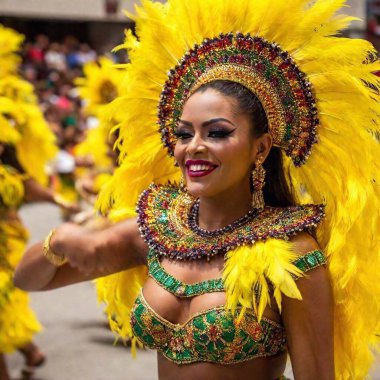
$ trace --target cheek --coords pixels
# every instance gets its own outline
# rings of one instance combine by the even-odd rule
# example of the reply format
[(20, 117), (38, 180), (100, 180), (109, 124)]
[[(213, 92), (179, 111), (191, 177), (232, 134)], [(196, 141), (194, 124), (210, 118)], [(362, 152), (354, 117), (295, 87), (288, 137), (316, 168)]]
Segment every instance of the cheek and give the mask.
[(225, 144), (220, 144), (214, 148), (214, 154), (221, 162), (223, 164), (230, 169), (235, 169), (243, 167), (247, 167), (251, 162), (251, 152), (252, 148), (248, 142), (243, 142), (239, 139), (235, 140), (231, 140)]
[(183, 162), (185, 154), (185, 150), (183, 146), (182, 147), (180, 143), (177, 143), (175, 146), (174, 153), (174, 157), (176, 162), (181, 166)]

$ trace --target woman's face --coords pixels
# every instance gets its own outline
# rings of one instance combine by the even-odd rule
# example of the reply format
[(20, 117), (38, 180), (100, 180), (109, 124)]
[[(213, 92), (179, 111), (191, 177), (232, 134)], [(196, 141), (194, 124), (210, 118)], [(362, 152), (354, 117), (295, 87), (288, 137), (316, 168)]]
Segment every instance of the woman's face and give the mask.
[(213, 89), (208, 89), (203, 92), (197, 92), (188, 99), (184, 106), (182, 115), (176, 133), (178, 139), (175, 149), (175, 157), (183, 173), (188, 191), (195, 197), (214, 197), (226, 193), (235, 194), (239, 196), (244, 192), (250, 195), (250, 176), (256, 160), (260, 155), (264, 160), (272, 144), (268, 133), (256, 140), (252, 136), (252, 127), (248, 116), (238, 112), (237, 101), (231, 97), (225, 96)]

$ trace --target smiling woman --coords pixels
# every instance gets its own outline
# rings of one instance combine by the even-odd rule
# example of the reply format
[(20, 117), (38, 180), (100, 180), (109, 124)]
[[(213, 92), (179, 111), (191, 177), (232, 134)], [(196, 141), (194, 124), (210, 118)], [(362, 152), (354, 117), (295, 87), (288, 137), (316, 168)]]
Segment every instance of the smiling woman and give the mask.
[[(243, 167), (246, 175), (245, 182), (239, 189), (249, 193), (253, 190), (251, 180), (255, 160), (252, 156), (257, 156), (263, 165), (266, 172), (266, 186), (262, 188), (265, 204), (273, 206), (291, 206), (296, 204), (284, 174), (283, 161), (280, 150), (276, 147), (272, 147), (272, 139), (268, 131), (268, 123), (264, 108), (258, 98), (254, 94), (241, 84), (230, 81), (218, 80), (202, 85), (185, 104), (178, 128), (175, 133), (179, 141), (176, 145), (175, 154), (177, 162), (181, 162), (179, 156), (186, 146), (190, 152), (189, 145), (190, 139), (194, 137), (194, 124), (186, 120), (187, 114), (192, 121), (192, 115), (200, 116), (200, 110), (210, 119), (200, 124), (205, 128), (204, 135), (208, 136), (208, 140), (216, 142), (216, 148), (223, 152), (227, 144), (227, 153), (235, 157), (233, 172)], [(197, 177), (209, 174), (219, 165), (215, 162), (204, 162), (198, 158), (202, 155), (197, 153), (198, 159), (192, 160), (189, 156), (185, 163), (189, 177)], [(202, 171), (200, 167), (192, 172), (190, 165), (211, 165), (210, 170)], [(215, 113), (227, 116), (215, 118)], [(240, 140), (241, 146), (236, 146), (236, 139)], [(199, 100), (199, 95), (206, 93), (204, 97)], [(186, 172), (181, 165), (184, 176)], [(245, 154), (250, 156), (245, 160)], [(229, 174), (228, 178), (234, 178)], [(214, 186), (220, 187), (220, 183)]]
[[(372, 360), (370, 344), (378, 344), (380, 284), (375, 280), (380, 264), (380, 257), (373, 254), (379, 247), (379, 169), (377, 159), (379, 146), (367, 131), (368, 126), (378, 130), (380, 107), (373, 92), (380, 84), (373, 72), (380, 69), (379, 63), (368, 60), (368, 51), (374, 51), (369, 43), (329, 37), (351, 21), (347, 16), (334, 17), (340, 2), (297, 0), (291, 2), (260, 0), (253, 2), (242, 0), (169, 0), (165, 5), (147, 1), (137, 11), (136, 22), (140, 40), (127, 33), (126, 45), (132, 62), (127, 65), (128, 86), (123, 97), (114, 101), (114, 107), (126, 117), (120, 128), (119, 146), (123, 161), (100, 196), (99, 207), (118, 223), (101, 231), (87, 231), (78, 226), (64, 225), (49, 236), (43, 249), (41, 242), (28, 250), (16, 273), (15, 282), (26, 290), (49, 289), (110, 274), (98, 281), (99, 298), (106, 302), (112, 328), (122, 336), (130, 338), (158, 351), (159, 379), (242, 379), (273, 380), (282, 378), (288, 353), (296, 380), (365, 379)], [(160, 145), (156, 127), (158, 121), (164, 150)], [(155, 124), (154, 108), (158, 102), (158, 120)], [(57, 257), (66, 264), (57, 266)]]
[[(218, 196), (227, 200), (232, 194), (241, 195), (250, 202), (250, 178), (255, 162), (260, 154), (264, 159), (271, 148), (271, 138), (267, 134), (265, 141), (252, 139), (252, 128), (248, 116), (234, 111), (236, 100), (225, 96), (214, 90), (208, 90), (204, 92), (199, 92), (191, 96), (185, 104), (178, 129), (175, 133), (179, 139), (175, 147), (174, 155), (185, 177), (188, 190), (193, 196), (213, 197)], [(237, 214), (242, 210), (236, 210)]]

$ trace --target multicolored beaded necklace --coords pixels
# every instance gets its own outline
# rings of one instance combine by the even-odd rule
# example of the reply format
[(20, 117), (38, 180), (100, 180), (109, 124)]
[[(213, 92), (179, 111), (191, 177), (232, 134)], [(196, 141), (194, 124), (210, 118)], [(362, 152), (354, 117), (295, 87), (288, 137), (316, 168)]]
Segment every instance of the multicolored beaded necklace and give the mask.
[(157, 255), (177, 260), (184, 260), (209, 259), (218, 254), (223, 254), (242, 245), (251, 245), (258, 241), (263, 241), (269, 238), (278, 238), (287, 240), (289, 236), (293, 235), (308, 228), (314, 227), (324, 218), (324, 207), (320, 205), (306, 205), (280, 208), (266, 207), (260, 213), (250, 212), (245, 216), (234, 223), (216, 231), (208, 231), (200, 229), (196, 224), (197, 216), (196, 200), (187, 193), (172, 185), (166, 186), (151, 185), (148, 189), (143, 192), (137, 205), (138, 219), (141, 234), (151, 248)]
[(190, 209), (189, 214), (189, 227), (197, 234), (203, 237), (216, 237), (233, 231), (240, 227), (242, 227), (259, 214), (260, 210), (254, 208), (250, 210), (242, 217), (230, 224), (219, 229), (213, 230), (211, 231), (203, 229), (199, 226), (199, 204), (200, 204), (199, 200), (196, 200), (193, 205)]

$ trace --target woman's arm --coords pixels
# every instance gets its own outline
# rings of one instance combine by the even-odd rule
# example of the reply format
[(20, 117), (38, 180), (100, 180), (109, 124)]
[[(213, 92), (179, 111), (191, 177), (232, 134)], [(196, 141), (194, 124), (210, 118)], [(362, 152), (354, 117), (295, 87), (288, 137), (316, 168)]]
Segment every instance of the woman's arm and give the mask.
[(66, 201), (63, 198), (56, 194), (50, 189), (41, 185), (35, 180), (33, 178), (29, 178), (24, 181), (25, 197), (25, 202), (35, 202), (40, 201), (49, 202), (73, 212), (79, 212), (80, 208), (78, 204)]
[(54, 198), (54, 193), (50, 189), (45, 187), (41, 185), (35, 180), (33, 178), (29, 178), (24, 181), (25, 195), (25, 201), (27, 202), (42, 201), (53, 203), (55, 203)]
[(130, 219), (111, 226), (103, 230), (91, 231), (80, 226), (67, 223), (58, 228), (52, 237), (50, 244), (51, 250), (56, 254), (65, 257), (68, 262), (61, 267), (57, 267), (47, 260), (43, 253), (43, 242), (39, 242), (28, 249), (15, 271), (14, 281), (16, 286), (27, 291), (48, 290), (108, 275), (136, 266), (145, 264), (147, 248), (144, 242), (140, 236), (136, 219)]
[[(295, 380), (334, 380), (334, 356), (333, 307), (333, 297), (328, 273), (326, 267), (318, 267), (306, 273), (305, 277), (296, 281), (303, 298), (301, 301), (284, 297), (282, 317), (286, 329), (289, 351)], [(296, 252), (302, 255), (319, 248), (314, 239), (306, 233), (301, 233), (294, 240)]]

